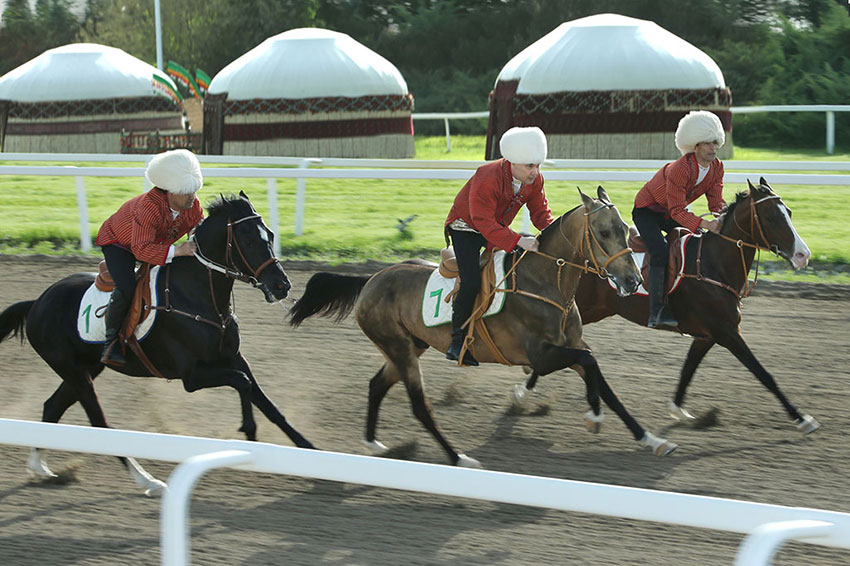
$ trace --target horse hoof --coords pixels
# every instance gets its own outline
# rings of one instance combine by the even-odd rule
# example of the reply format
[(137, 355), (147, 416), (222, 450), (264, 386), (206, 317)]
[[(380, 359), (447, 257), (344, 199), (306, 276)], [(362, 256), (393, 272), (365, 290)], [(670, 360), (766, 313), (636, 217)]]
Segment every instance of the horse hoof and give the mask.
[(387, 453), (389, 449), (382, 443), (376, 440), (370, 441), (364, 440), (363, 442), (364, 444), (373, 456), (379, 456)]
[(806, 435), (811, 433), (819, 429), (821, 425), (818, 421), (809, 415), (804, 414), (801, 420), (797, 421), (796, 427), (798, 431)]
[(527, 397), (530, 392), (525, 386), (524, 384), (519, 384), (514, 387), (513, 394), (514, 401), (520, 404), (522, 404), (526, 401)]
[(458, 454), (458, 460), (455, 466), (467, 468), (482, 469), (482, 466), (479, 461), (463, 454)]
[(651, 433), (645, 432), (644, 436), (638, 443), (643, 447), (650, 448), (656, 456), (666, 456), (670, 454), (678, 448), (678, 445), (665, 439), (657, 437)]
[(51, 479), (56, 478), (59, 476), (52, 472), (41, 457), (39, 449), (33, 449), (31, 452), (26, 465), (27, 471), (30, 477), (37, 479)]
[(164, 494), (167, 489), (167, 484), (157, 479), (153, 478), (144, 489), (144, 495), (150, 497), (160, 497)]
[(695, 420), (695, 417), (685, 409), (675, 404), (674, 402), (670, 401), (668, 404), (668, 410), (670, 415), (674, 420), (682, 422), (683, 421), (691, 421)]
[(600, 414), (596, 415), (590, 410), (584, 414), (585, 420), (585, 425), (588, 431), (594, 434), (598, 434), (601, 429), (601, 425), (605, 417), (604, 413), (600, 410)]

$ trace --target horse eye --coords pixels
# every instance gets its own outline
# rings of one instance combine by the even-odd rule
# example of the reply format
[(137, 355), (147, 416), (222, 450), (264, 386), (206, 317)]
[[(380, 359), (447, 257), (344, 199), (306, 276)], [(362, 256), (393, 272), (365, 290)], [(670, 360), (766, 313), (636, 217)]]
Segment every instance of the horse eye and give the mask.
[(600, 233), (603, 238), (607, 238), (610, 236), (610, 232), (608, 230), (604, 230)]

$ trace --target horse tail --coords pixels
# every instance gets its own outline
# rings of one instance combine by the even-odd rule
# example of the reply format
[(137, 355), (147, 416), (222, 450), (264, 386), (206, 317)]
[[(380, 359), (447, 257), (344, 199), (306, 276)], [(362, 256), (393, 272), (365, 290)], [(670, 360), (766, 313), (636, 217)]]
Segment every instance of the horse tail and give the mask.
[(353, 276), (322, 272), (313, 275), (308, 282), (304, 293), (290, 310), (290, 325), (297, 328), (304, 320), (317, 314), (324, 317), (335, 316), (337, 323), (350, 314), (363, 288), (371, 276)]
[(0, 343), (8, 338), (10, 334), (13, 336), (19, 336), (22, 344), (25, 336), (25, 326), (26, 318), (31, 308), (35, 302), (34, 300), (17, 302), (4, 310), (0, 315)]

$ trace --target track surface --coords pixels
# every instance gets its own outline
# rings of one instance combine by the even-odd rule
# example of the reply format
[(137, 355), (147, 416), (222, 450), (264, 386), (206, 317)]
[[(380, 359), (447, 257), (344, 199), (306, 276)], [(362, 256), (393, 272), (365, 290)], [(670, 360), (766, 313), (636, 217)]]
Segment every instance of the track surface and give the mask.
[[(451, 441), (492, 470), (850, 512), (848, 429), (850, 398), (850, 292), (842, 286), (761, 285), (744, 304), (743, 332), (754, 352), (795, 404), (821, 421), (823, 429), (806, 438), (797, 433), (772, 396), (724, 349), (711, 350), (692, 384), (685, 406), (696, 414), (719, 408), (719, 424), (701, 431), (676, 425), (665, 414), (690, 340), (612, 319), (587, 327), (585, 333), (609, 382), (643, 426), (680, 444), (674, 455), (661, 459), (638, 447), (612, 413), (597, 436), (583, 430), (584, 389), (576, 374), (561, 372), (541, 379), (530, 407), (546, 415), (510, 414), (509, 392), (523, 377), (520, 369), (492, 366), (460, 370), (433, 351), (422, 356), (426, 385), (439, 422)], [(227, 470), (210, 473), (198, 484), (191, 506), (192, 558), (196, 565), (230, 565), (567, 564), (624, 565), (698, 564), (706, 566), (731, 564), (742, 537), (736, 534), (322, 482)], [(50, 451), (48, 461), (55, 470), (75, 469), (76, 481), (61, 486), (31, 483), (25, 474), (26, 449), (0, 445), (0, 564), (5, 566), (159, 564), (159, 500), (142, 496), (114, 458)], [(323, 449), (361, 454), (368, 382), (383, 359), (350, 319), (338, 325), (322, 320), (309, 321), (296, 331), (286, 326), (282, 308), (265, 304), (259, 292), (239, 284), (235, 293), (245, 352), (262, 386), (306, 437)], [(107, 370), (95, 382), (107, 416), (115, 428), (225, 438), (240, 438), (237, 394), (225, 389), (187, 394), (179, 383), (126, 377)], [(40, 420), (41, 406), (60, 381), (27, 344), (8, 341), (0, 345), (0, 417)], [(35, 298), (54, 281), (70, 273), (94, 270), (94, 261), (0, 257), (0, 310), (17, 301)], [(444, 464), (444, 454), (411, 414), (404, 387), (398, 386), (385, 398), (378, 438), (391, 447), (413, 445), (412, 460)], [(773, 564), (850, 565), (850, 552), (793, 542), (780, 550)], [(282, 433), (258, 414), (260, 440), (290, 445)], [(146, 460), (146, 469), (166, 481), (173, 464)], [(297, 295), (312, 272), (288, 269)], [(73, 406), (62, 423), (88, 424), (80, 407)]]

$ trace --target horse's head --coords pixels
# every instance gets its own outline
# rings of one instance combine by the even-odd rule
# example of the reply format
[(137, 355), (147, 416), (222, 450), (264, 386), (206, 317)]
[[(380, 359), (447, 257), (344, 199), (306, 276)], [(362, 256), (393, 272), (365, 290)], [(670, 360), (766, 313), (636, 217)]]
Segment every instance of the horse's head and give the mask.
[(232, 278), (248, 282), (262, 290), (268, 302), (285, 299), (291, 287), (290, 281), (276, 258), (272, 247), (274, 235), (257, 212), (244, 192), (240, 191), (239, 196), (221, 197), (207, 207), (207, 217), (196, 229), (194, 237), (198, 245), (196, 256), (201, 263)]
[(561, 237), (546, 238), (552, 241), (560, 241), (567, 244), (558, 254), (564, 257), (570, 256), (582, 260), (587, 260), (589, 266), (595, 269), (600, 277), (609, 278), (613, 281), (620, 296), (626, 296), (636, 292), (642, 280), (638, 266), (634, 260), (632, 251), (628, 246), (628, 228), (615, 205), (611, 201), (603, 187), (599, 186), (597, 192), (598, 198), (592, 198), (579, 190), (583, 205), (565, 214), (549, 228), (547, 232), (556, 226)]
[(796, 231), (791, 219), (791, 210), (762, 176), (758, 185), (754, 185), (748, 180), (748, 191), (736, 194), (736, 202), (730, 205), (724, 217), (722, 234), (737, 238), (775, 253), (787, 261), (796, 271), (807, 266), (811, 253), (808, 247)]

